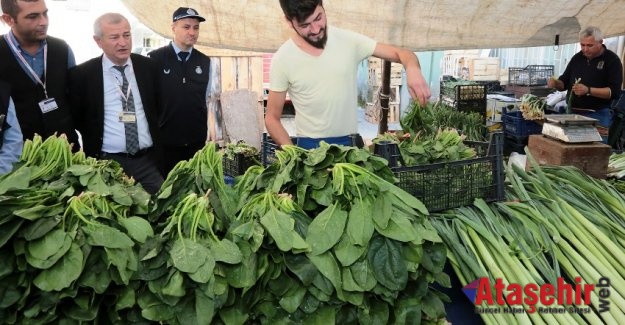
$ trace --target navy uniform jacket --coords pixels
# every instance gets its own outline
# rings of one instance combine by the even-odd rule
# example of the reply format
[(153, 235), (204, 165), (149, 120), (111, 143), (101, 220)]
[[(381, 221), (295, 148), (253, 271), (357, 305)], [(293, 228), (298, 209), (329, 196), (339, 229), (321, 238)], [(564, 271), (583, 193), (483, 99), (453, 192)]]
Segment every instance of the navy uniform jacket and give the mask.
[(147, 54), (159, 64), (161, 84), (162, 108), (159, 123), (164, 146), (184, 146), (188, 144), (204, 143), (207, 138), (207, 106), (206, 101), (209, 78), (210, 59), (206, 55), (195, 49), (184, 64), (179, 60), (172, 45), (170, 44), (153, 51)]

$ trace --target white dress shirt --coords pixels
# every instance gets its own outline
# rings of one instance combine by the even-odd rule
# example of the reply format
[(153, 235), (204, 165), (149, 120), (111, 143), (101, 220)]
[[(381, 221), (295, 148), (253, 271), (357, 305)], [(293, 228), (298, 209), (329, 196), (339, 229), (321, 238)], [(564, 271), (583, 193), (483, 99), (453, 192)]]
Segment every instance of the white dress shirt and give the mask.
[[(124, 123), (120, 121), (120, 114), (123, 109), (123, 98), (121, 90), (122, 84), (122, 76), (120, 72), (114, 68), (115, 64), (103, 54), (102, 64), (103, 68), (104, 94), (104, 129), (102, 149), (103, 152), (113, 153), (126, 152), (126, 145), (125, 128)], [(132, 92), (135, 110), (140, 149), (150, 148), (153, 144), (146, 116), (143, 107), (139, 90), (133, 69), (132, 60), (126, 62), (127, 66), (124, 71)]]

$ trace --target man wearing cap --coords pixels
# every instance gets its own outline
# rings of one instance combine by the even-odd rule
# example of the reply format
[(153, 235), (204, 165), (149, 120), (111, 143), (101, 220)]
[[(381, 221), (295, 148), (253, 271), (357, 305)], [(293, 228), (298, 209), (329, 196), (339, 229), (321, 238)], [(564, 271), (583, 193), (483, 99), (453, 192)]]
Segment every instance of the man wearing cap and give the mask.
[(160, 65), (162, 104), (159, 126), (163, 140), (164, 150), (163, 170), (166, 175), (180, 161), (189, 159), (205, 145), (207, 137), (207, 101), (209, 93), (209, 78), (210, 58), (199, 51), (192, 49), (199, 36), (199, 23), (205, 21), (193, 8), (180, 7), (174, 12), (172, 25), (173, 41), (169, 44), (147, 54)]

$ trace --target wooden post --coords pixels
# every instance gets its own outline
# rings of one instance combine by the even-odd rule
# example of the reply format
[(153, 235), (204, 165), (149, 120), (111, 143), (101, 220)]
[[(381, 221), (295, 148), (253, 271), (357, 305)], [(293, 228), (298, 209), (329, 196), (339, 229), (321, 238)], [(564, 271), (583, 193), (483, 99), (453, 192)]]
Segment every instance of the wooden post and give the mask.
[(382, 82), (380, 94), (380, 105), (381, 107), (380, 112), (381, 116), (379, 121), (378, 134), (385, 134), (388, 130), (388, 118), (389, 112), (390, 90), (390, 83), (391, 65), (391, 61), (383, 60), (382, 78)]

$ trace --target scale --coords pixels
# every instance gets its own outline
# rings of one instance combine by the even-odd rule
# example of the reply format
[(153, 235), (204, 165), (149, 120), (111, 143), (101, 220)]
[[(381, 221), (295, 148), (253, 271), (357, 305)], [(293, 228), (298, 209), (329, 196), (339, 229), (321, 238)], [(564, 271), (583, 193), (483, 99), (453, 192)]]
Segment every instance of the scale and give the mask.
[(577, 114), (553, 114), (551, 115), (545, 115), (545, 122), (542, 129), (542, 134), (547, 136), (564, 142), (571, 143), (602, 142), (601, 136), (595, 126), (598, 120)]

